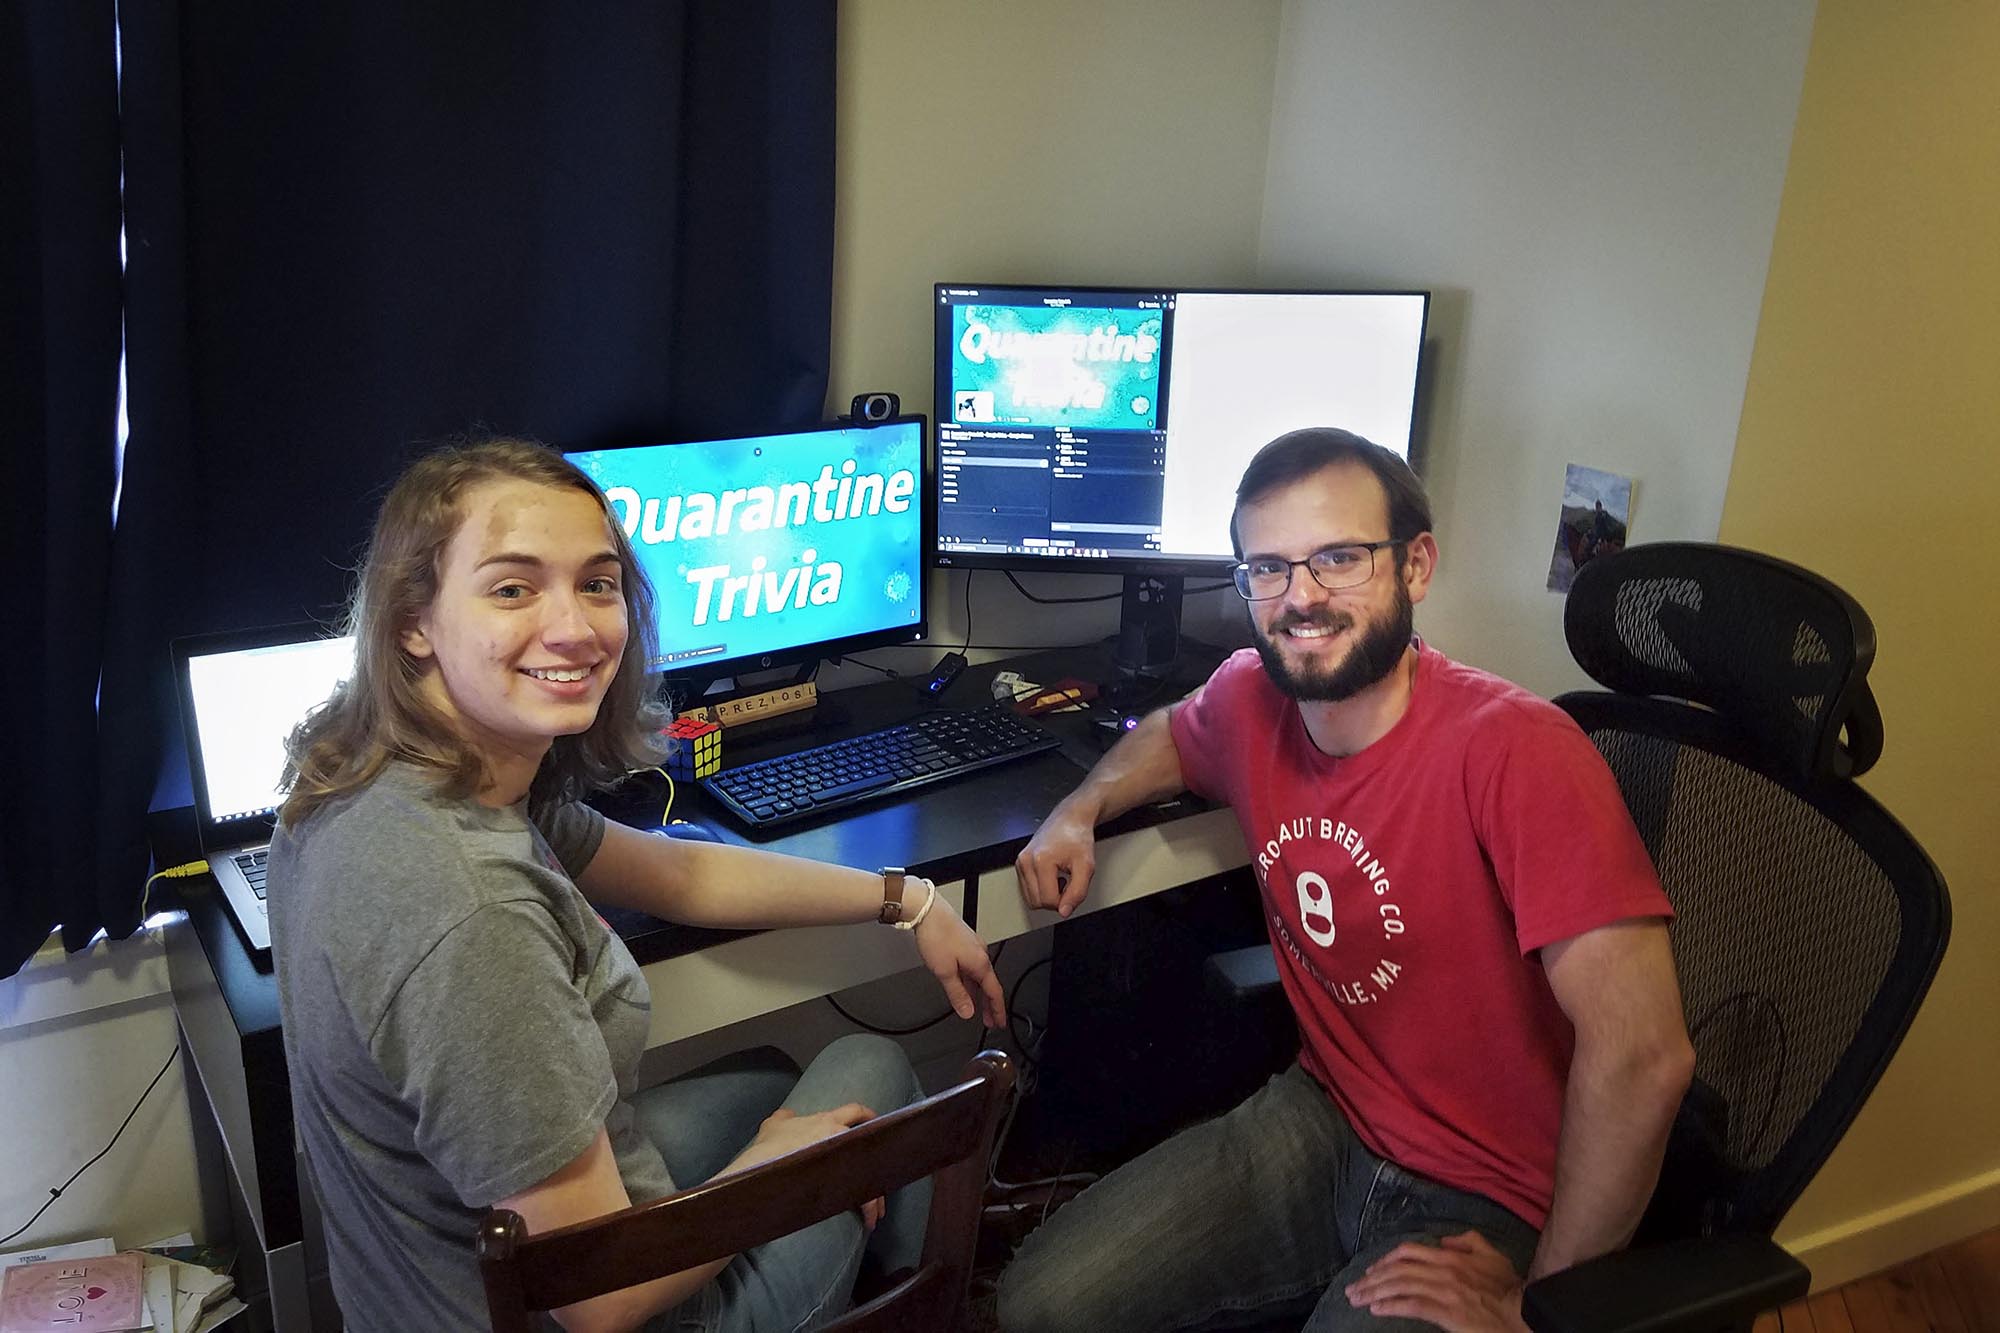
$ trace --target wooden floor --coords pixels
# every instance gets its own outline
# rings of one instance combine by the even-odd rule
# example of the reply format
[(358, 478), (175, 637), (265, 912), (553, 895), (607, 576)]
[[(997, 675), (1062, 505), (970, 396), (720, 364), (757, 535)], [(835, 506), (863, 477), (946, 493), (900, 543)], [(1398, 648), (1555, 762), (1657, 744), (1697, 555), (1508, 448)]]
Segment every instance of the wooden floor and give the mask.
[(1758, 1320), (1754, 1333), (2000, 1333), (2000, 1229), (1995, 1229), (1899, 1266), (1796, 1303)]

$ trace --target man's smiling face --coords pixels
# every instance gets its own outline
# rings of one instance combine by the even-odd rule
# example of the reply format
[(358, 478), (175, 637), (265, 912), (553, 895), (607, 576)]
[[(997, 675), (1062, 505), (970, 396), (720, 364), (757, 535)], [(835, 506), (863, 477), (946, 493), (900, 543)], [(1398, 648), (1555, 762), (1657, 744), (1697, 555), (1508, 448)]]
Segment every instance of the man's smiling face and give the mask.
[[(1367, 581), (1335, 591), (1322, 587), (1302, 564), (1293, 568), (1289, 585), (1283, 595), (1245, 603), (1255, 645), (1273, 681), (1289, 696), (1304, 701), (1340, 702), (1372, 686), (1394, 670), (1411, 642), (1414, 600), (1396, 547), (1371, 552), (1372, 570)], [(1389, 537), (1388, 499), (1381, 484), (1365, 465), (1341, 463), (1328, 466), (1239, 509), (1236, 526), (1246, 561), (1260, 556), (1298, 562), (1327, 547), (1383, 541)]]

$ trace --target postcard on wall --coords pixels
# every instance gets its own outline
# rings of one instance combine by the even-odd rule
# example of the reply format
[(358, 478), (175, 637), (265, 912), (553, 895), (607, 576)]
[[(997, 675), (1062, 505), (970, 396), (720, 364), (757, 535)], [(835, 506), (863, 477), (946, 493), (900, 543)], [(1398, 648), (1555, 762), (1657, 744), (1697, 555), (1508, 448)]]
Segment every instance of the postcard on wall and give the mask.
[(1567, 467), (1560, 512), (1546, 588), (1567, 594), (1577, 571), (1596, 557), (1622, 550), (1627, 540), (1633, 482), (1631, 478), (1571, 463)]

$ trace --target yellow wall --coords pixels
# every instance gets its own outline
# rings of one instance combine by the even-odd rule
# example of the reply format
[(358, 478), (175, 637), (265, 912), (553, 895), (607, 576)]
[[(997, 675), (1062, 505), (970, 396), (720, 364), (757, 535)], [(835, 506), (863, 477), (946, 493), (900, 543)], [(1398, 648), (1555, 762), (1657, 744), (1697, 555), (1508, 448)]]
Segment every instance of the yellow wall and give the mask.
[(1886, 718), (1886, 753), (1866, 785), (1930, 850), (1954, 892), (1955, 930), (1941, 975), (1907, 1043), (1852, 1132), (1781, 1230), (1781, 1240), (1835, 1241), (1865, 1213), (1893, 1231), (1898, 1202), (1933, 1191), (1927, 1205), (1947, 1231), (2000, 1223), (2000, 815), (2000, 534), (2000, 135), (2000, 5), (1968, 0), (1820, 0), (1721, 532), (1722, 540), (1767, 550), (1827, 574), (1855, 595), (1875, 620), (1881, 648), (1872, 678)]

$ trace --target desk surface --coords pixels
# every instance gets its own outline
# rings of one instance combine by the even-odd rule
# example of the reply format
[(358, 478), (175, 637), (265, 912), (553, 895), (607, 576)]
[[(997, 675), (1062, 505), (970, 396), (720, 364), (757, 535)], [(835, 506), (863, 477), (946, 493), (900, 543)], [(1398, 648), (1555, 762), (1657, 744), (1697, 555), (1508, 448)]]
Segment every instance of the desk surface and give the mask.
[[(776, 837), (752, 838), (696, 785), (679, 784), (672, 815), (707, 825), (725, 840), (833, 863), (864, 867), (895, 863), (941, 883), (963, 879), (966, 885), (965, 917), (978, 929), (977, 875), (1007, 867), (1046, 814), (1076, 786), (1100, 752), (1096, 730), (1085, 715), (1068, 713), (1040, 719), (1065, 741), (1062, 749), (919, 790), (906, 796), (848, 810)], [(925, 702), (903, 681), (887, 681), (829, 695), (828, 719), (803, 730), (780, 719), (730, 730), (724, 741), (724, 763), (733, 764), (886, 726), (937, 706), (968, 709), (989, 701), (989, 683), (1000, 668), (1013, 669), (1033, 680), (1056, 679), (1090, 669), (1084, 653), (1066, 649), (968, 668), (937, 705)], [(275, 1040), (280, 1020), (275, 978), (249, 956), (218, 893), (205, 878), (177, 885), (230, 1017), (243, 1040)], [(606, 913), (642, 966), (703, 949), (742, 934), (685, 927), (632, 912)], [(657, 821), (664, 783), (642, 778), (596, 802), (612, 816), (643, 827)], [(1102, 828), (1105, 838), (1182, 819), (1210, 808), (1195, 797), (1137, 809)], [(1158, 696), (1160, 703), (1174, 699), (1205, 677), (1220, 656), (1188, 661)], [(1016, 909), (1002, 907), (997, 924), (1006, 935)]]

